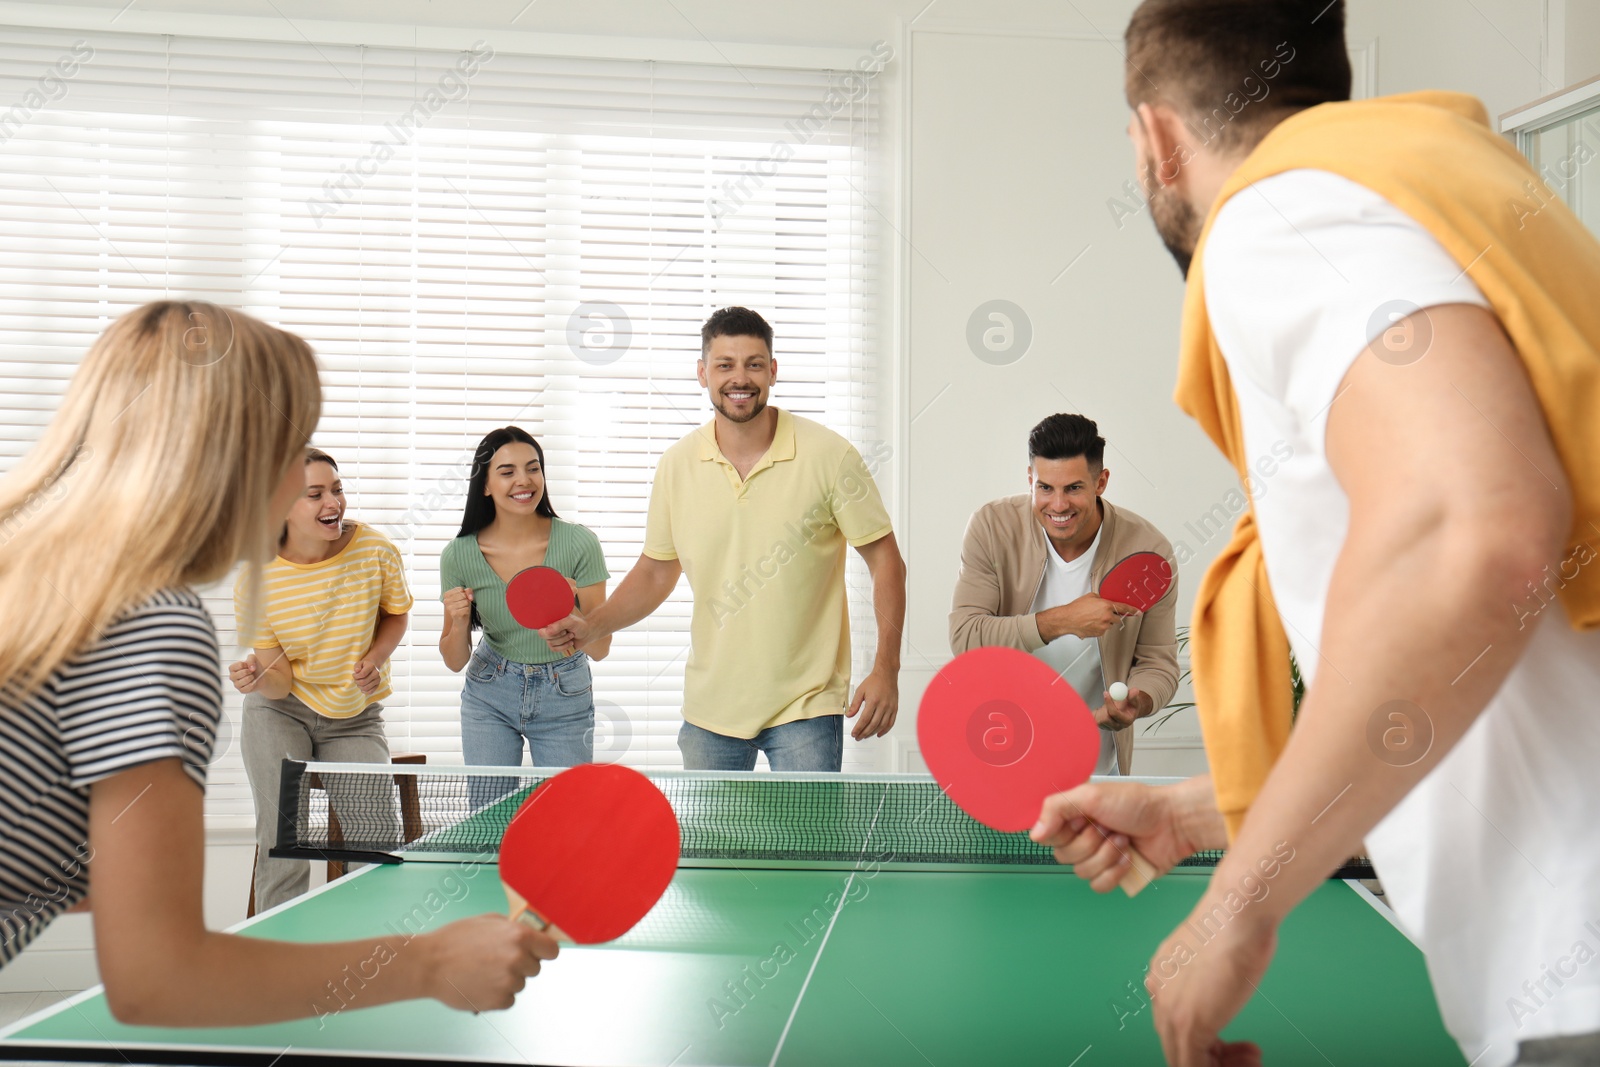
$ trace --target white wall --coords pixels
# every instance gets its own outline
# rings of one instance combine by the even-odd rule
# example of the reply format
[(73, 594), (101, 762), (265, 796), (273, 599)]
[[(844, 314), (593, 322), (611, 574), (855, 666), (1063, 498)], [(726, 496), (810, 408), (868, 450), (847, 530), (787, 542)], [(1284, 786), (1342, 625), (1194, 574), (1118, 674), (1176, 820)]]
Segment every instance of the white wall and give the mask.
[(1378, 40), (1379, 92), (1385, 94), (1428, 88), (1454, 89), (1478, 94), (1493, 117), (1564, 86), (1549, 56), (1563, 52), (1563, 42), (1544, 43), (1545, 0), (1475, 0), (1470, 4), (1447, 0), (1395, 3), (1380, 0), (1358, 0), (1350, 5), (1349, 37)]
[[(372, 41), (438, 43), (440, 26), (468, 29), (510, 50), (537, 45), (535, 34), (567, 34), (566, 47), (623, 47), (613, 35), (626, 34), (631, 54), (778, 61), (791, 46), (861, 51), (880, 39), (894, 41), (901, 57), (886, 74), (885, 180), (875, 204), (886, 222), (885, 281), (904, 306), (887, 302), (882, 334), (898, 357), (900, 433), (893, 501), (911, 568), (911, 621), (901, 704), (909, 711), (891, 743), (878, 743), (885, 769), (915, 766), (911, 708), (947, 651), (944, 628), (961, 532), (972, 507), (1023, 487), (1025, 429), (1051, 411), (1079, 409), (1099, 420), (1111, 444), (1112, 498), (1151, 518), (1198, 554), (1182, 571), (1181, 617), (1217, 541), (1185, 532), (1232, 487), (1232, 473), (1170, 401), (1181, 289), (1177, 274), (1141, 214), (1118, 228), (1105, 204), (1131, 175), (1117, 50), (1132, 0), (772, 0), (758, 4), (725, 0), (490, 0), (445, 6), (417, 0), (139, 0), (96, 0), (70, 5), (0, 1), (0, 24), (10, 19), (169, 32), (220, 33), (230, 18), (249, 17), (254, 35), (322, 39), (322, 20), (381, 21)], [(1441, 86), (1478, 93), (1494, 115), (1552, 91), (1558, 67), (1578, 77), (1600, 72), (1600, 4), (1570, 0), (1563, 37), (1549, 38), (1542, 0), (1354, 0), (1350, 38), (1374, 43), (1378, 92)], [(88, 919), (67, 919), (0, 975), (0, 990), (78, 988), (90, 977)], [(1024, 306), (1035, 329), (1030, 352), (1011, 367), (982, 363), (965, 345), (965, 320), (978, 303), (999, 297)], [(207, 919), (215, 927), (243, 918), (251, 848), (219, 839), (207, 852)], [(1185, 774), (1203, 764), (1191, 718), (1141, 743), (1136, 772)]]
[(1563, 5), (1564, 28), (1563, 38), (1564, 84), (1570, 85), (1600, 77), (1600, 4), (1593, 0), (1556, 0)]
[[(1122, 125), (1121, 57), (1095, 33), (1015, 36), (984, 31), (917, 29), (911, 34), (910, 71), (908, 420), (909, 500), (905, 519), (912, 593), (909, 667), (916, 677), (903, 696), (907, 701), (949, 655), (946, 620), (963, 529), (970, 512), (989, 499), (1026, 490), (1026, 433), (1052, 411), (1076, 411), (1096, 419), (1108, 442), (1109, 498), (1155, 521), (1178, 546), (1184, 521), (1207, 512), (1229, 481), (1226, 465), (1171, 403), (1172, 363), (1182, 290), (1180, 275), (1141, 215), (1116, 220), (1108, 201), (1134, 203), (1123, 188), (1133, 172)], [(1000, 366), (981, 360), (968, 344), (968, 321), (981, 303), (1008, 300), (1032, 326), (1031, 346), (1014, 362)], [(1190, 537), (1191, 547), (1207, 560), (1218, 546)], [(1198, 565), (1181, 569), (1184, 585), (1198, 579)]]

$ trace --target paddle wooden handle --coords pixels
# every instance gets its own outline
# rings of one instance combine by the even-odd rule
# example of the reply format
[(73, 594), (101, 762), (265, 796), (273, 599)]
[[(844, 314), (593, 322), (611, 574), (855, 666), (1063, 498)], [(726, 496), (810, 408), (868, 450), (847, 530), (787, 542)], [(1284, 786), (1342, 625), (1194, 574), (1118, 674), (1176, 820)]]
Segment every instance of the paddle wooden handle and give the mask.
[(1119, 885), (1131, 899), (1159, 877), (1160, 871), (1138, 851), (1130, 842), (1126, 849), (1130, 863), (1130, 867)]
[(573, 938), (560, 928), (555, 926), (537, 911), (531, 908), (521, 896), (509, 886), (502, 882), (510, 905), (510, 921), (519, 922), (532, 926), (541, 932), (547, 933), (556, 940), (565, 943), (572, 942)]
[(534, 926), (542, 932), (547, 932), (550, 928), (550, 923), (530, 908), (526, 901), (514, 890), (509, 886), (502, 883), (510, 904), (510, 913), (509, 917), (512, 922), (526, 922)]

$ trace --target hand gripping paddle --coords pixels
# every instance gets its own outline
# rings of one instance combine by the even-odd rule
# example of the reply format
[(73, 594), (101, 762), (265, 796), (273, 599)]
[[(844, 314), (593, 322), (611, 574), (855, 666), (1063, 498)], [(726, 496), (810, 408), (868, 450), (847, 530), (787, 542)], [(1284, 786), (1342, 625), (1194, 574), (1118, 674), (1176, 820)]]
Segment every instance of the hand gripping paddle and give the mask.
[(1173, 574), (1171, 564), (1157, 552), (1136, 552), (1123, 559), (1112, 568), (1101, 582), (1099, 593), (1101, 598), (1129, 605), (1142, 612), (1147, 612), (1166, 595), (1171, 586)]
[[(917, 731), (922, 755), (936, 781), (962, 810), (980, 823), (1004, 832), (1024, 831), (1036, 824), (1045, 797), (1076, 787), (1089, 779), (1099, 758), (1101, 733), (1086, 703), (1059, 674), (1038, 658), (1015, 649), (989, 646), (965, 652), (940, 669), (920, 700)], [(1131, 897), (1156, 878), (1156, 869), (1129, 845), (1132, 866), (1121, 886)]]
[(524, 569), (513, 576), (506, 589), (506, 604), (511, 615), (523, 627), (534, 630), (550, 625), (570, 615), (574, 609), (575, 597), (571, 583), (556, 569), (546, 566), (535, 566)]
[(616, 764), (583, 764), (566, 770), (540, 784), (522, 804), (506, 830), (500, 848), (499, 875), (506, 888), (512, 918), (550, 929), (582, 945), (603, 942), (622, 936), (649, 912), (665, 891), (676, 870), (680, 845), (678, 821), (669, 802), (656, 786), (639, 772)]

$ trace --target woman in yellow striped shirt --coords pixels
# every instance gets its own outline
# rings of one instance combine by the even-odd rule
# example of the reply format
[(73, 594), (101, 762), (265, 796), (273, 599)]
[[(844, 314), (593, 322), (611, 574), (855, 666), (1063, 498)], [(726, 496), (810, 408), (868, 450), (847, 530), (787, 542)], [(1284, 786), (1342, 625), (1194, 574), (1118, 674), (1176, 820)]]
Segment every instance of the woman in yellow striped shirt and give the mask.
[[(306, 493), (291, 507), (276, 555), (262, 575), (265, 608), (254, 632), (240, 637), (254, 652), (230, 667), (230, 680), (245, 697), (240, 747), (255, 799), (258, 851), (255, 875), (255, 898), (258, 911), (273, 907), (305, 892), (310, 882), (307, 862), (269, 857), (276, 835), (281, 760), (388, 763), (389, 751), (381, 716), (383, 700), (391, 696), (388, 661), (405, 632), (413, 601), (405, 582), (401, 556), (392, 542), (370, 526), (345, 519), (346, 500), (335, 460), (317, 449), (307, 448), (305, 462)], [(373, 798), (364, 808), (388, 811), (389, 798)], [(335, 810), (360, 798), (331, 795)], [(234, 592), (237, 607), (246, 585), (242, 576)]]

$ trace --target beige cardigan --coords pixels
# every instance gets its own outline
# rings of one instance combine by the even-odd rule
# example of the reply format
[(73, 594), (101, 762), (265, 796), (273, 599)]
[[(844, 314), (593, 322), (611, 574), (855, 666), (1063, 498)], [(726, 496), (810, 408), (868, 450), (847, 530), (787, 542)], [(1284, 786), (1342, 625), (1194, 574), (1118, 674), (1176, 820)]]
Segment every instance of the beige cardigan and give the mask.
[[(1047, 538), (1032, 510), (1030, 494), (1020, 494), (987, 503), (973, 515), (966, 530), (949, 621), (951, 650), (957, 654), (976, 647), (1004, 646), (1032, 653), (1044, 645), (1031, 607), (1047, 571)], [(1120, 679), (1151, 696), (1156, 711), (1171, 701), (1178, 684), (1174, 612), (1178, 598), (1176, 576), (1171, 591), (1147, 614), (1122, 622), (1097, 640), (1105, 678)], [(1102, 498), (1103, 526), (1091, 571), (1091, 584), (1095, 589), (1114, 564), (1137, 551), (1155, 551), (1170, 560), (1175, 558), (1170, 543), (1153, 525), (1134, 513), (1116, 508)], [(1122, 774), (1130, 773), (1134, 730), (1124, 729), (1115, 734), (1119, 768)]]

